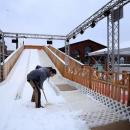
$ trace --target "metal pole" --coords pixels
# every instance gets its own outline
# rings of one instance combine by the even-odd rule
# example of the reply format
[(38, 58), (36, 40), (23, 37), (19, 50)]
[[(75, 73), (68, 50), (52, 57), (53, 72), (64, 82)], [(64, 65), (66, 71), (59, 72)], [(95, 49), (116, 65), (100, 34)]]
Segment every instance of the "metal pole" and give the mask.
[(109, 33), (109, 16), (107, 16), (107, 71), (109, 71), (110, 67), (109, 69), (110, 61), (110, 57), (109, 59), (110, 55), (109, 45), (110, 47), (109, 42), (109, 36), (110, 38)]
[(113, 11), (112, 14), (111, 18), (112, 16), (112, 22), (111, 20), (112, 24), (112, 55), (111, 59), (112, 57), (111, 61), (112, 67), (112, 72), (114, 72), (114, 66), (115, 62), (114, 64), (115, 60), (115, 42), (114, 37), (115, 39), (115, 35), (114, 28), (115, 30), (114, 26), (115, 28), (113, 18)]
[(2, 33), (2, 57), (1, 70), (1, 80), (4, 80), (4, 75), (3, 74), (4, 70), (4, 66), (5, 54), (4, 55), (5, 51), (5, 44), (4, 37), (4, 33)]
[(70, 50), (69, 46), (69, 42), (65, 40), (65, 55), (66, 53), (65, 58), (65, 65), (67, 66), (69, 64), (69, 60), (68, 56), (70, 55), (70, 51), (68, 50)]
[(2, 55), (3, 63), (4, 65), (5, 55), (5, 43), (4, 38), (4, 34), (3, 32), (2, 41)]
[[(118, 19), (118, 74), (120, 71), (120, 19)], [(120, 15), (120, 7), (119, 9), (119, 15)], [(119, 76), (118, 77), (119, 79)], [(120, 16), (119, 16), (119, 17), (120, 17)]]
[(18, 34), (16, 34), (16, 50), (18, 47)]
[(119, 76), (120, 68), (120, 32), (119, 34), (120, 30), (120, 20), (118, 20), (118, 49), (117, 56), (118, 54), (117, 59), (117, 64), (118, 62), (117, 74), (118, 72), (117, 80), (119, 80)]

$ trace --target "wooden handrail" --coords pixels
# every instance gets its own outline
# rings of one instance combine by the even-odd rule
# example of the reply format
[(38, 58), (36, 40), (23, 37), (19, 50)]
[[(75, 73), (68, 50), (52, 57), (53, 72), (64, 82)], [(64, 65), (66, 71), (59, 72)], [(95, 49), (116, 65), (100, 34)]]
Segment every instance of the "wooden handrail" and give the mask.
[[(15, 51), (8, 57), (5, 59), (4, 64), (2, 64), (3, 66), (3, 71), (2, 69), (3, 73), (2, 71), (3, 76), (2, 74), (0, 78), (3, 80), (6, 79), (6, 78), (13, 67), (17, 60), (21, 54), (24, 48), (24, 46), (23, 46), (19, 48)], [(3, 77), (3, 78), (2, 79), (2, 77)]]
[[(130, 105), (130, 74), (127, 73), (129, 72), (123, 72), (119, 74), (119, 78), (117, 78), (117, 74), (118, 75), (116, 72), (112, 73), (109, 73), (105, 71), (103, 72), (99, 72), (91, 67), (80, 63), (73, 59), (74, 58), (69, 57), (69, 63), (67, 66), (63, 65), (63, 63), (61, 68), (65, 70), (61, 72), (64, 77), (76, 82), (97, 92), (101, 94), (111, 98), (120, 102), (127, 105)], [(59, 70), (60, 68), (61, 62), (60, 60), (61, 58), (64, 62), (65, 56), (65, 54), (51, 46), (47, 47), (46, 47), (45, 51), (54, 63)], [(60, 59), (57, 58), (56, 58), (58, 55)], [(57, 55), (57, 56), (54, 55), (54, 53)], [(53, 51), (53, 55), (52, 53), (51, 51)], [(59, 62), (59, 64), (57, 63), (55, 62)]]
[(125, 71), (119, 74), (119, 78), (117, 78), (117, 76), (118, 74), (114, 72), (114, 73), (103, 72), (99, 72), (91, 67), (87, 65), (82, 64), (70, 57), (68, 57), (69, 61), (69, 63), (66, 67), (64, 60), (65, 58), (65, 54), (62, 52), (58, 50), (53, 47), (49, 46), (50, 47), (36, 46), (26, 46), (22, 47), (15, 52), (10, 55), (5, 61), (4, 68), (4, 78), (6, 78), (11, 69), (20, 55), (24, 48), (25, 49), (44, 49), (44, 50), (48, 55), (57, 68), (64, 77), (80, 84), (84, 86), (93, 90), (94, 91), (111, 98), (118, 101), (122, 103), (130, 106), (130, 75), (129, 73)]

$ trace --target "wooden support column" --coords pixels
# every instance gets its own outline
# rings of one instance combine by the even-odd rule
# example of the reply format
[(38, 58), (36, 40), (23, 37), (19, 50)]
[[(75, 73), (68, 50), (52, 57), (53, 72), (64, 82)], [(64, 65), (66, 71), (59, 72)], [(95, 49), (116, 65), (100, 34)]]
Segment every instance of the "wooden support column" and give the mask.
[(92, 89), (92, 69), (93, 68), (89, 67), (89, 88)]

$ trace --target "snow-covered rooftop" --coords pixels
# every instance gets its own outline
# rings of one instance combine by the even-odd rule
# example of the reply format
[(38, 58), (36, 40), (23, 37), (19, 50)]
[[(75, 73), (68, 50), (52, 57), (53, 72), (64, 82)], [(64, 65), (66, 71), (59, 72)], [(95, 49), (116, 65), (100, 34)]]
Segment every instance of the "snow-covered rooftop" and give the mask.
[[(107, 48), (104, 48), (106, 49), (102, 49), (94, 52), (89, 53), (89, 56), (98, 55), (103, 55), (108, 53)], [(120, 48), (119, 54), (122, 55), (130, 55), (130, 47), (126, 47), (128, 48)], [(117, 50), (116, 49), (114, 53), (117, 54)]]

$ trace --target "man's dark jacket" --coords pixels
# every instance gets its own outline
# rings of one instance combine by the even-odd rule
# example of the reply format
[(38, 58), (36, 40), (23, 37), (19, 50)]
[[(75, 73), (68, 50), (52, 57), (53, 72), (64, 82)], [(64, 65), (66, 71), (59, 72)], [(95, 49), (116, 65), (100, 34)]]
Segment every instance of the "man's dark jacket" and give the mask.
[(27, 81), (33, 80), (31, 81), (37, 81), (38, 83), (39, 88), (41, 88), (42, 90), (43, 83), (48, 77), (49, 79), (50, 74), (49, 76), (49, 71), (46, 67), (42, 67), (31, 71), (27, 76)]

